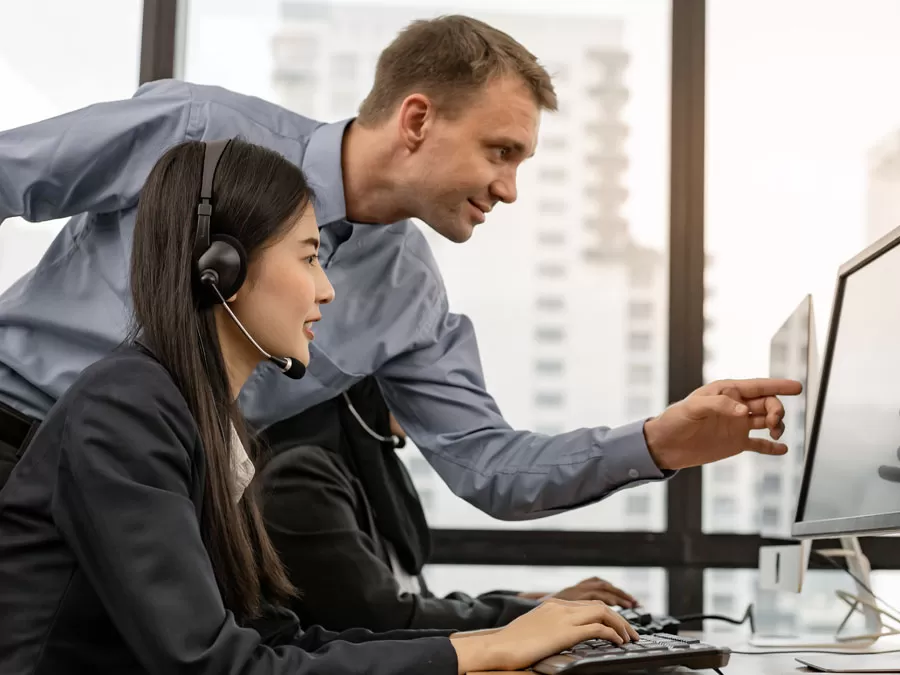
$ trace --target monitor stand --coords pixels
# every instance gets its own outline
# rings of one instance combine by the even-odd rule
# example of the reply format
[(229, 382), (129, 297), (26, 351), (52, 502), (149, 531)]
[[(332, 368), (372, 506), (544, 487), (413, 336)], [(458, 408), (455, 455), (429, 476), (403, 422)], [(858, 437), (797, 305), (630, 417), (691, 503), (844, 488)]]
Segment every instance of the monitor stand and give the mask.
[[(870, 563), (864, 554), (856, 537), (841, 537), (841, 547), (836, 549), (824, 549), (818, 552), (831, 558), (845, 557), (848, 571), (855, 577), (856, 594), (850, 594), (844, 591), (837, 591), (837, 597), (849, 605), (849, 611), (833, 635), (813, 634), (782, 636), (753, 635), (749, 641), (751, 645), (758, 647), (781, 648), (814, 648), (867, 649), (881, 637), (899, 633), (894, 629), (885, 630), (881, 615), (886, 615), (900, 624), (900, 619), (879, 608), (876, 599), (865, 587), (872, 588)], [(841, 632), (855, 611), (864, 614), (865, 629), (862, 635), (848, 635)], [(806, 546), (811, 546), (810, 542), (802, 542)]]

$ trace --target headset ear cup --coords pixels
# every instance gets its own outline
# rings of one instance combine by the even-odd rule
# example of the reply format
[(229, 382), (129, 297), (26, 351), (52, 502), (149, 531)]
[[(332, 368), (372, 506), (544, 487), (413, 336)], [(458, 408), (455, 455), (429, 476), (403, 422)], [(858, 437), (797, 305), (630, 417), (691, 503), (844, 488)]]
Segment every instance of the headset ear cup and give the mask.
[[(211, 237), (211, 245), (200, 257), (197, 264), (198, 271), (201, 278), (204, 272), (208, 270), (213, 272), (218, 281), (216, 285), (222, 297), (227, 300), (239, 290), (246, 278), (247, 271), (246, 254), (242, 245), (235, 238), (221, 234), (216, 234)], [(222, 302), (212, 289), (204, 289), (204, 299), (207, 303), (216, 304)]]

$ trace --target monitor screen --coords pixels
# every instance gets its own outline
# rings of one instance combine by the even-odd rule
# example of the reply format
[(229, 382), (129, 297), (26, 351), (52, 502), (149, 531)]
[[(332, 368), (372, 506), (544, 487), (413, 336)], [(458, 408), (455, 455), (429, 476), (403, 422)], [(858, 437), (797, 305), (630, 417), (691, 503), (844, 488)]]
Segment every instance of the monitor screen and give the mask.
[(797, 396), (785, 397), (782, 401), (785, 408), (785, 436), (780, 440), (787, 444), (796, 462), (802, 463), (806, 439), (806, 411), (809, 398), (809, 377), (813, 356), (810, 352), (814, 339), (812, 333), (812, 305), (811, 296), (806, 296), (771, 338), (770, 347), (769, 376), (773, 378), (787, 378), (801, 381), (804, 386), (803, 392)]
[[(783, 397), (785, 433), (780, 440), (789, 447), (788, 457), (759, 456), (754, 458), (756, 474), (756, 505), (760, 534), (768, 537), (789, 538), (795, 514), (803, 467), (808, 422), (807, 401), (815, 401), (811, 392), (811, 374), (819, 367), (815, 351), (814, 321), (811, 296), (807, 295), (794, 309), (771, 338), (769, 353), (769, 376), (773, 378), (789, 378), (803, 382), (804, 388), (800, 395)], [(768, 432), (758, 432), (761, 437), (768, 437)]]
[(809, 440), (808, 455), (793, 534), (799, 536), (866, 533), (900, 528), (900, 301), (896, 292), (900, 287), (900, 247), (886, 244), (877, 255), (866, 255), (864, 264), (842, 270), (826, 349), (817, 408)]

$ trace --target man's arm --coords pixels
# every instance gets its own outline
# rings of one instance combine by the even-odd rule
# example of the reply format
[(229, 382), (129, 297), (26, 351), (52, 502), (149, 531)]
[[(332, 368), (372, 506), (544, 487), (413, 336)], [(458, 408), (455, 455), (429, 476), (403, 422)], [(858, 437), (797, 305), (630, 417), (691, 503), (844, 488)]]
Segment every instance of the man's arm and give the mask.
[(293, 607), (303, 625), (320, 624), (339, 631), (359, 626), (375, 631), (403, 629), (439, 629), (470, 630), (503, 625), (534, 608), (537, 603), (513, 596), (490, 596), (476, 599), (459, 593), (443, 599), (401, 592), (390, 567), (376, 554), (376, 544), (359, 523), (359, 517), (369, 516), (368, 505), (359, 503), (351, 486), (350, 473), (331, 452), (314, 446), (301, 446), (278, 453), (257, 476), (264, 495), (264, 516), (268, 532), (293, 581), (302, 594)]
[(496, 404), (486, 390), (473, 326), (469, 318), (444, 311), (422, 340), (423, 347), (396, 356), (377, 373), (391, 412), (453, 492), (495, 518), (510, 520), (538, 518), (603, 499), (622, 487), (673, 475), (658, 468), (651, 456), (643, 433), (643, 420), (616, 428), (601, 427), (575, 430), (555, 437), (512, 429), (502, 416)]
[(70, 216), (88, 211), (109, 212), (133, 205), (151, 168), (166, 150), (184, 139), (190, 112), (190, 95), (187, 85), (170, 81), (145, 85), (134, 98), (97, 104), (42, 121), (0, 133), (0, 221), (16, 216), (35, 222)]

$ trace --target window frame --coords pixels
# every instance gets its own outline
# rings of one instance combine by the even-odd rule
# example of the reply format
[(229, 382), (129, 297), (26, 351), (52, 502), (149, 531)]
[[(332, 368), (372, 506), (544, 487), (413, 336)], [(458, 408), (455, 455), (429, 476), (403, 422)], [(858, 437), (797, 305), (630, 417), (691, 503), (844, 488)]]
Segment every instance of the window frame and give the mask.
[[(666, 567), (668, 574), (668, 610), (671, 615), (703, 613), (705, 569), (756, 569), (759, 546), (782, 542), (752, 534), (703, 533), (702, 528), (703, 483), (700, 468), (681, 471), (667, 485), (667, 529), (662, 532), (618, 531), (495, 530), (433, 529), (434, 564), (521, 564), (555, 566), (626, 567)], [(671, 0), (670, 155), (670, 183), (667, 401), (678, 401), (703, 384), (703, 302), (708, 292), (704, 283), (706, 253), (704, 248), (706, 0)], [(139, 84), (176, 76), (184, 49), (187, 0), (144, 0)], [(900, 538), (874, 538), (864, 544), (873, 569), (900, 569)], [(813, 556), (810, 567), (827, 568)]]

